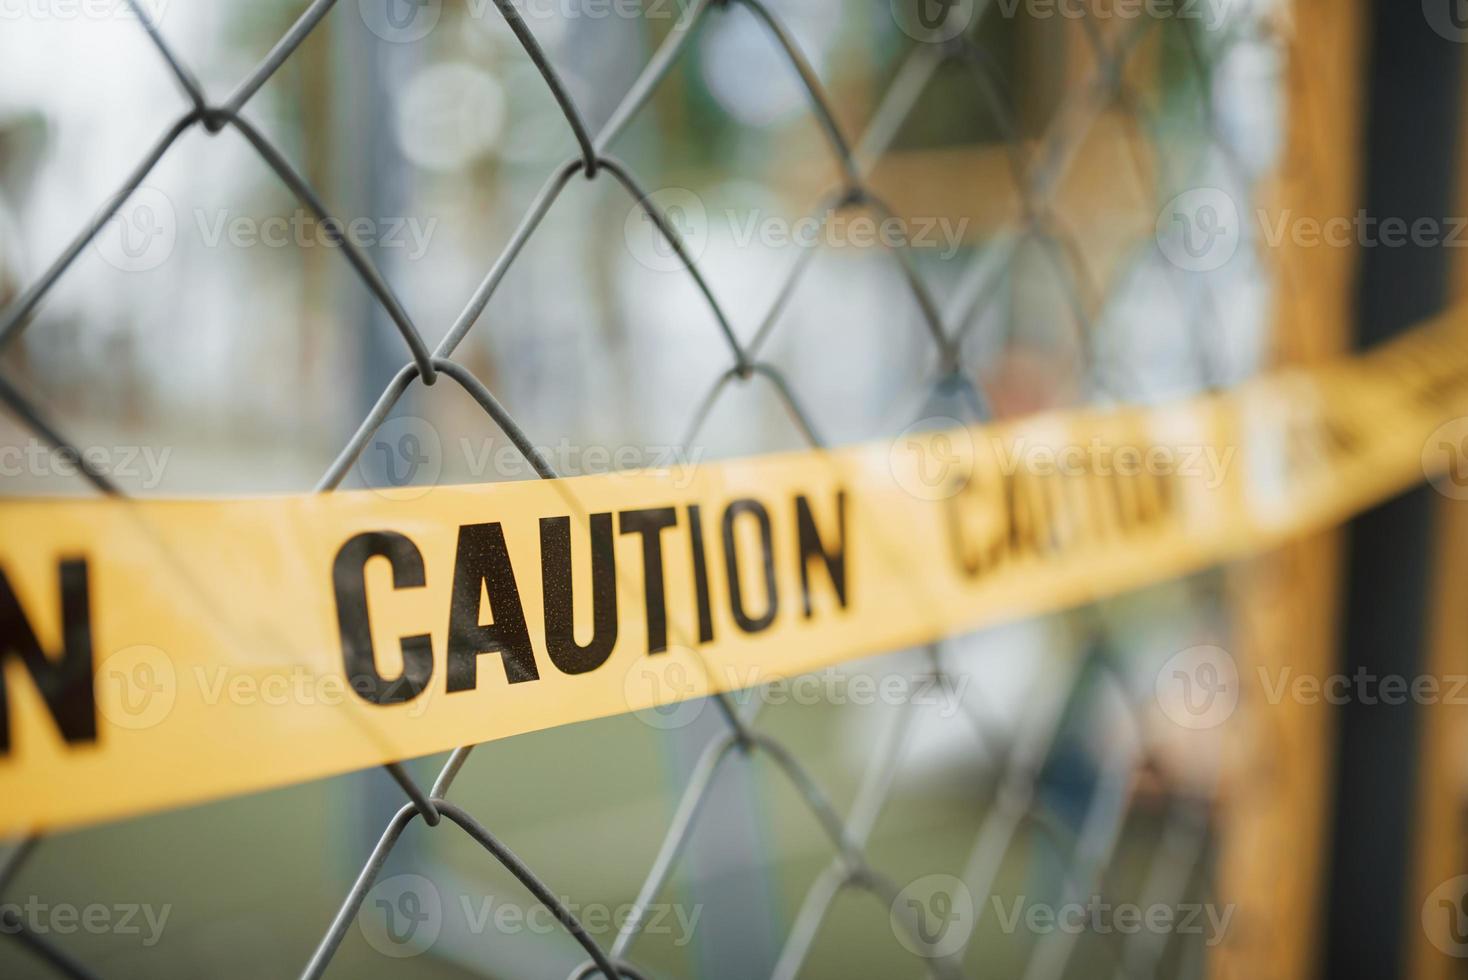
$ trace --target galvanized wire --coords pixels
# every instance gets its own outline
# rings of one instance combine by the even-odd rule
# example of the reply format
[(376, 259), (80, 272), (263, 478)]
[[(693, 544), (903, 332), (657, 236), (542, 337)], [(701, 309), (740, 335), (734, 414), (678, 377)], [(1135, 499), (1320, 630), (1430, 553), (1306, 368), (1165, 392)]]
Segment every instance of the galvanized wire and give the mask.
[[(811, 214), (819, 222), (838, 209), (867, 209), (884, 218), (893, 213), (869, 183), (873, 166), (885, 156), (940, 69), (954, 65), (967, 75), (1002, 136), (1020, 198), (1020, 218), (1007, 245), (978, 253), (946, 308), (937, 301), (905, 246), (892, 254), (936, 355), (932, 392), (957, 395), (974, 422), (988, 418), (990, 400), (962, 360), (961, 346), (992, 304), (999, 302), (1023, 242), (1035, 241), (1074, 320), (1076, 345), (1094, 396), (1124, 397), (1097, 364), (1091, 329), (1104, 310), (1106, 291), (1094, 278), (1075, 234), (1056, 205), (1056, 193), (1097, 120), (1115, 105), (1143, 142), (1148, 120), (1125, 75), (1127, 61), (1157, 23), (1147, 17), (1108, 37), (1086, 18), (1094, 75), (1069, 89), (1044, 133), (1026, 140), (1007, 89), (972, 26), (952, 41), (911, 47), (858, 141), (849, 141), (813, 68), (778, 15), (761, 0), (696, 0), (687, 7), (599, 132), (592, 133), (558, 72), (511, 0), (495, 0), (496, 7), (555, 100), (576, 142), (577, 154), (550, 173), (510, 238), (436, 348), (430, 351), (415, 321), (364, 251), (352, 242), (321, 197), (271, 140), (243, 115), (252, 98), (334, 8), (334, 0), (314, 0), (259, 64), (223, 100), (214, 101), (136, 1), (127, 1), (191, 104), (49, 267), (0, 314), (0, 350), (15, 341), (61, 278), (183, 135), (197, 125), (213, 134), (232, 126), (325, 228), (367, 290), (398, 331), (409, 356), (316, 487), (332, 493), (409, 388), (448, 377), (470, 394), (545, 480), (557, 476), (509, 410), (453, 355), (573, 177), (610, 177), (643, 210), (675, 252), (711, 313), (730, 361), (690, 417), (684, 443), (695, 442), (710, 413), (730, 389), (759, 379), (789, 413), (809, 446), (823, 443), (785, 374), (760, 356), (811, 266), (812, 249), (796, 258), (746, 344), (675, 229), (628, 167), (608, 153), (710, 17), (751, 16), (792, 68), (841, 178)], [(789, 782), (829, 841), (832, 862), (813, 882), (784, 943), (774, 974), (793, 978), (806, 966), (828, 912), (844, 893), (858, 891), (891, 908), (895, 927), (912, 930), (895, 903), (898, 887), (867, 855), (867, 845), (893, 793), (919, 706), (903, 704), (871, 756), (851, 811), (843, 816), (795, 752), (758, 728), (758, 706), (743, 711), (726, 696), (715, 696), (728, 728), (702, 748), (627, 920), (608, 949), (602, 949), (550, 886), (488, 829), (448, 797), (473, 747), (455, 749), (427, 792), (397, 762), (384, 767), (410, 800), (389, 822), (301, 975), (322, 977), (395, 846), (419, 817), (432, 829), (454, 824), (548, 908), (590, 961), (577, 975), (639, 977), (633, 953), (648, 911), (671, 881), (714, 786), (728, 766), (761, 760)], [(995, 889), (1002, 865), (1028, 832), (1044, 836), (1065, 866), (1063, 892), (1072, 897), (1100, 890), (1129, 815), (1149, 736), (1123, 675), (1099, 650), (1106, 632), (1092, 626), (1085, 657), (1062, 658), (1031, 694), (1016, 728), (998, 735), (970, 701), (976, 746), (989, 750), (992, 798), (965, 864), (954, 871), (975, 896), (979, 915)], [(1071, 833), (1040, 797), (1042, 777), (1074, 699), (1087, 689), (1087, 675), (1105, 678), (1128, 738), (1106, 754), (1079, 829)], [(1145, 876), (1144, 893), (1178, 902), (1199, 876), (1210, 832), (1208, 799), (1185, 798), (1173, 804)], [(35, 434), (76, 459), (83, 475), (102, 493), (119, 493), (24, 393), (0, 376), (0, 401)], [(1142, 936), (1115, 951), (1117, 976), (1153, 977), (1168, 946), (1168, 937)], [(1055, 935), (1035, 945), (1026, 976), (1062, 977), (1073, 957), (1077, 937)], [(64, 976), (92, 975), (47, 939), (19, 929), (15, 936)], [(1213, 144), (1238, 172), (1244, 171), (1221, 133), (1206, 90), (1198, 106)], [(34, 838), (16, 846), (0, 869), (1, 897), (39, 843)], [(934, 977), (966, 976), (962, 951), (924, 961)], [(951, 685), (953, 674), (942, 644), (926, 651), (935, 679)], [(1188, 56), (1204, 75), (1209, 57), (1186, 31)], [(1189, 325), (1196, 340), (1219, 324), (1211, 297), (1207, 323)], [(980, 0), (973, 20), (981, 24), (994, 8)], [(1150, 182), (1139, 163), (1137, 179), (1161, 192), (1168, 181)]]

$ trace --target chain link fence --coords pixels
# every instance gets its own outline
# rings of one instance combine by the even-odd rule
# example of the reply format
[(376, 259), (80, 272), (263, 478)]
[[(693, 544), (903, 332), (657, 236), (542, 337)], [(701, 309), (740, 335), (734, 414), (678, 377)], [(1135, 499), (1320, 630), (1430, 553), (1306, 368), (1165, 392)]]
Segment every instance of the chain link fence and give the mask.
[[(293, 63), (328, 17), (362, 16), (379, 37), (409, 36), (446, 12), (435, 3), (345, 4), (316, 0), (226, 96), (212, 95), (138, 0), (126, 2), (189, 104), (57, 259), (0, 310), (0, 347), (13, 347), (82, 254), (121, 219), (141, 231), (138, 193), (185, 133), (236, 131), (307, 210), (401, 339), (403, 363), (315, 488), (328, 494), (344, 483), (408, 394), (446, 383), (464, 390), (545, 480), (559, 475), (542, 440), (581, 433), (531, 432), (456, 353), (574, 183), (606, 181), (626, 192), (621, 242), (643, 266), (667, 265), (705, 306), (678, 329), (707, 330), (726, 358), (682, 422), (681, 448), (698, 446), (730, 403), (780, 407), (804, 443), (819, 448), (828, 426), (848, 435), (843, 398), (870, 438), (892, 437), (913, 425), (972, 423), (1034, 409), (1170, 397), (1234, 383), (1267, 362), (1270, 279), (1242, 211), (1278, 163), (1287, 29), (1273, 4), (1043, 4), (1021, 0), (893, 0), (892, 6), (832, 5), (834, 19), (890, 21), (903, 47), (857, 137), (791, 30), (781, 6), (765, 0), (696, 0), (679, 8), (645, 65), (599, 126), (592, 126), (522, 3), (493, 1), (575, 140), (575, 153), (549, 174), (473, 293), (435, 346), (366, 248), (247, 109), (265, 84)], [(693, 850), (722, 847), (697, 832), (706, 821), (737, 837), (739, 814), (708, 802), (753, 766), (785, 782), (824, 837), (827, 849), (770, 953), (703, 969), (709, 975), (844, 976), (896, 953), (913, 973), (1041, 977), (1201, 975), (1232, 914), (1213, 889), (1221, 724), (1237, 706), (1230, 579), (1222, 571), (1046, 621), (1035, 635), (1001, 631), (853, 666), (851, 671), (912, 678), (869, 728), (855, 787), (833, 794), (829, 760), (767, 721), (769, 697), (756, 691), (714, 698), (718, 729), (652, 720), (662, 739), (698, 741), (641, 883), (613, 922), (583, 923), (569, 869), (551, 881), (455, 796), (477, 778), (513, 795), (538, 793), (466, 766), (474, 745), (452, 752), (430, 783), (401, 763), (385, 767), (407, 800), (389, 820), (305, 963), (303, 976), (325, 976), (357, 925), (377, 951), (423, 950), (417, 931), (440, 901), (419, 887), (445, 865), (416, 844), (414, 875), (384, 876), (394, 852), (411, 839), (462, 832), (512, 877), (580, 951), (575, 977), (677, 975), (694, 969), (644, 941)], [(701, 33), (739, 17), (799, 85), (827, 152), (808, 172), (835, 174), (799, 227), (814, 242), (871, 228), (869, 255), (895, 270), (926, 365), (881, 426), (866, 423), (862, 371), (826, 387), (816, 412), (778, 352), (841, 368), (843, 323), (811, 324), (824, 299), (801, 291), (830, 248), (806, 248), (764, 283), (768, 302), (753, 321), (732, 315), (705, 270), (709, 207), (698, 193), (646, 184), (613, 152)], [(960, 722), (940, 731), (947, 752), (962, 748), (966, 846), (952, 863), (877, 859), (883, 819), (901, 799), (936, 691)], [(926, 200), (962, 200), (981, 225), (939, 263), (907, 241), (924, 229), (882, 191), (937, 191), (961, 169), (904, 170), (900, 149), (934, 90), (968, 152), (956, 158), (982, 181)], [(5, 961), (76, 977), (110, 973), (7, 905)], [(14, 379), (0, 375), (0, 398), (14, 418), (67, 457), (99, 493), (118, 494), (115, 482)], [(453, 959), (476, 976), (519, 975), (511, 946), (529, 940), (502, 934)], [(0, 902), (41, 853), (69, 842), (32, 839), (14, 846), (0, 870)], [(727, 904), (689, 929), (695, 945), (726, 929), (738, 940), (749, 914)], [(743, 450), (784, 443), (763, 414), (730, 441)], [(1167, 915), (1132, 927), (1114, 918), (1121, 906)], [(990, 682), (1017, 655), (1030, 661), (1008, 688)], [(411, 975), (425, 960), (352, 960)], [(576, 727), (562, 745), (596, 743), (598, 723)], [(607, 847), (631, 832), (609, 806)], [(593, 208), (560, 217), (582, 225), (608, 220)], [(841, 909), (859, 901), (879, 917), (850, 919)], [(776, 341), (819, 326), (817, 344)], [(739, 154), (717, 152), (736, 179)], [(873, 327), (897, 344), (898, 323)], [(744, 47), (729, 56), (765, 66)]]

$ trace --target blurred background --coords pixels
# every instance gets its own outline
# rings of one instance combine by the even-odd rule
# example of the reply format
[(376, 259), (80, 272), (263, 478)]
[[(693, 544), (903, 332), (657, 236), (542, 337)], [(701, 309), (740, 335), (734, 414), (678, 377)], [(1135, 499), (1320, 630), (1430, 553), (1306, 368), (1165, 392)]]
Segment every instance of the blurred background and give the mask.
[[(740, 378), (710, 303), (633, 195), (605, 173), (546, 185), (578, 147), (542, 75), (489, 0), (342, 0), (252, 97), (242, 113), (321, 197), (434, 347), (453, 327), (548, 185), (556, 195), (455, 351), (564, 474), (891, 438), (911, 426), (981, 421), (1079, 405), (1176, 400), (1349, 348), (1435, 311), (1458, 280), (1447, 255), (1375, 272), (1358, 250), (1269, 241), (1260, 214), (1353, 215), (1362, 200), (1407, 215), (1456, 199), (1457, 44), (1430, 11), (1286, 0), (1186, 4), (765, 0), (818, 84), (814, 97), (769, 25), (742, 3), (526, 1), (517, 8), (593, 134), (613, 118), (661, 44), (682, 44), (669, 70), (609, 146), (682, 240), (737, 339), (770, 374)], [(1099, 605), (842, 667), (803, 695), (754, 691), (735, 698), (753, 724), (786, 747), (864, 838), (866, 858), (898, 895), (848, 880), (806, 795), (770, 760), (736, 753), (720, 765), (659, 903), (667, 916), (620, 953), (647, 977), (853, 976), (1151, 976), (1460, 975), (1468, 937), (1418, 924), (1430, 892), (1462, 871), (1461, 707), (1379, 714), (1267, 699), (1256, 667), (1451, 670), (1462, 636), (1448, 618), (1461, 564), (1431, 548), (1462, 530), (1422, 494), (1353, 529)], [(408, 357), (392, 320), (305, 203), (235, 127), (185, 129), (43, 298), (0, 355), (0, 373), (131, 496), (304, 492), (314, 487)], [(167, 908), (156, 942), (111, 930), (50, 937), (99, 976), (291, 976), (304, 966), (403, 793), (378, 770), (44, 839), (8, 879), (0, 900)], [(0, 8), (0, 311), (9, 314), (190, 108), (189, 98), (127, 3), (30, 2)], [(611, 943), (725, 717), (698, 703), (481, 745), (453, 794)], [(389, 859), (383, 884), (438, 903), (433, 939), (403, 948), (371, 898), (331, 964), (334, 976), (562, 977), (586, 959), (564, 930), (497, 923), (487, 909), (534, 905), (514, 879), (464, 836), (415, 826)], [(222, 101), (303, 14), (302, 2), (198, 4), (153, 0), (141, 5), (205, 92)], [(461, 389), (412, 385), (383, 431), (412, 435), (426, 454), (415, 482), (486, 482), (535, 476)], [(5, 495), (95, 493), (46, 455), (44, 437), (13, 413), (0, 415)], [(57, 975), (21, 942), (0, 942), (0, 975)], [(1094, 905), (1171, 910), (1169, 926), (1124, 931)], [(393, 459), (366, 454), (342, 486), (398, 483)], [(857, 704), (849, 679), (895, 677), (909, 695)], [(1080, 905), (1088, 928), (1049, 928), (1015, 912)], [(1226, 675), (1201, 712), (1167, 678)], [(914, 947), (893, 910), (909, 900), (935, 931)], [(822, 106), (854, 153), (845, 161), (822, 126)], [(426, 786), (443, 758), (409, 764)], [(1400, 580), (1361, 580), (1363, 560)]]

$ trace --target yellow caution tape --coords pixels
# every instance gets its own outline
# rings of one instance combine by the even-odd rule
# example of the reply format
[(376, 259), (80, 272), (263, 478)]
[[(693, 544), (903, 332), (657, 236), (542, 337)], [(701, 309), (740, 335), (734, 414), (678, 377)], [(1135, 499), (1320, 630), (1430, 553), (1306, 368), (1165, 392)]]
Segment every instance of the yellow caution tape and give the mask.
[(1064, 608), (1222, 562), (1334, 523), (1429, 476), (1467, 497), (1468, 324), (1455, 314), (1361, 358), (1272, 375), (1228, 392), (1166, 406), (1049, 414), (1003, 424), (917, 433), (886, 443), (701, 464), (682, 479), (647, 471), (539, 482), (241, 500), (21, 501), (0, 504), (0, 834), (74, 825), (273, 787), (436, 751), (753, 685), (1026, 615)]

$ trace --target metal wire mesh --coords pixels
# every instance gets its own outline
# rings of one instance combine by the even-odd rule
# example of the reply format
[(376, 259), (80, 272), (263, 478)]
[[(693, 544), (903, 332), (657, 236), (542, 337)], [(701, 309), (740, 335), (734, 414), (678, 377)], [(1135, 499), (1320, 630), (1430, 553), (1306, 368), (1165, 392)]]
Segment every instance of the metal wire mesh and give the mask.
[[(757, 328), (743, 341), (670, 221), (630, 169), (609, 153), (704, 23), (715, 17), (752, 16), (798, 76), (842, 180), (811, 214), (818, 223), (845, 209), (892, 215), (867, 180), (941, 67), (960, 65), (1000, 128), (1018, 202), (1005, 247), (983, 253), (967, 271), (950, 304), (939, 304), (905, 247), (891, 250), (936, 355), (930, 397), (971, 422), (991, 418), (990, 401), (964, 352), (973, 330), (1003, 294), (1025, 245), (1036, 245), (1072, 318), (1084, 401), (1125, 400), (1139, 391), (1124, 348), (1105, 349), (1099, 323), (1123, 285), (1121, 265), (1110, 261), (1100, 277), (1078, 233), (1055, 202), (1093, 127), (1109, 111), (1126, 126), (1129, 147), (1157, 147), (1158, 127), (1148, 87), (1129, 76), (1129, 61), (1152, 31), (1176, 30), (1176, 51), (1197, 79), (1195, 114), (1205, 135), (1204, 170), (1249, 195), (1257, 179), (1225, 131), (1211, 79), (1222, 53), (1240, 41), (1278, 42), (1269, 9), (1233, 9), (1224, 33), (1207, 34), (1153, 15), (1119, 22), (1076, 4), (1087, 51), (1049, 122), (1037, 138), (1027, 137), (1016, 117), (1015, 97), (972, 25), (1000, 15), (1004, 4), (941, 4), (941, 13), (970, 25), (947, 40), (912, 46), (858, 141), (848, 139), (811, 64), (765, 0), (697, 0), (686, 8), (603, 127), (593, 133), (513, 0), (494, 3), (557, 103), (579, 151), (547, 178), (517, 228), (440, 343), (431, 351), (408, 309), (283, 151), (243, 114), (250, 101), (333, 9), (335, 0), (315, 0), (257, 66), (222, 100), (211, 97), (135, 0), (127, 1), (191, 103), (58, 259), (0, 314), (0, 349), (15, 342), (52, 289), (186, 131), (234, 128), (317, 218), (400, 334), (409, 357), (316, 487), (321, 494), (334, 491), (407, 391), (448, 379), (473, 397), (545, 480), (558, 475), (495, 395), (453, 357), (553, 206), (574, 178), (609, 180), (619, 184), (655, 224), (708, 305), (730, 360), (688, 422), (684, 444), (692, 444), (724, 395), (736, 386), (761, 385), (785, 408), (811, 447), (823, 443), (786, 374), (761, 356), (810, 265), (811, 251), (791, 265)], [(1027, 698), (1019, 722), (1007, 730), (974, 698), (963, 705), (974, 735), (990, 761), (991, 799), (966, 862), (953, 870), (983, 916), (1005, 863), (1020, 846), (1048, 848), (1062, 868), (1063, 900), (1078, 901), (1103, 892), (1126, 825), (1143, 801), (1163, 816), (1135, 890), (1148, 901), (1173, 905), (1207, 887), (1213, 815), (1213, 777), (1177, 780), (1175, 769), (1160, 763), (1135, 671), (1123, 664), (1105, 614), (1091, 610), (1074, 621), (1083, 656), (1062, 659)], [(441, 834), (454, 824), (514, 876), (584, 950), (588, 963), (576, 976), (638, 976), (636, 945), (648, 910), (669, 887), (712, 790), (733, 759), (759, 757), (791, 783), (830, 841), (831, 863), (810, 886), (781, 950), (773, 975), (792, 978), (807, 967), (823, 924), (838, 897), (849, 890), (874, 896), (918, 947), (932, 947), (928, 908), (900, 901), (901, 883), (867, 857), (866, 845), (892, 794), (919, 705), (908, 703), (880, 738), (851, 809), (843, 815), (793, 750), (759, 728), (759, 709), (717, 697), (727, 730), (703, 747), (626, 922), (608, 947), (598, 943), (554, 889), (449, 794), (474, 746), (459, 747), (426, 790), (399, 763), (385, 767), (409, 799), (388, 824), (302, 974), (323, 976), (395, 846), (418, 820)], [(1081, 701), (1095, 701), (1125, 734), (1104, 750), (1092, 792), (1077, 822), (1055, 813), (1041, 785), (1065, 724)], [(1171, 286), (1191, 297), (1184, 332), (1204, 388), (1231, 380), (1215, 341), (1223, 324), (1211, 280), (1163, 265)], [(1179, 950), (1174, 937), (1146, 932), (1108, 938), (1106, 968), (1126, 977), (1156, 976), (1170, 954), (1179, 973), (1200, 969), (1197, 949)], [(0, 376), (0, 401), (35, 433), (74, 458), (81, 473), (103, 494), (119, 491), (16, 386)], [(1080, 936), (1058, 931), (1035, 943), (1024, 966), (1027, 978), (1062, 977), (1074, 968)], [(32, 933), (16, 918), (9, 931), (63, 975), (92, 976), (56, 939)], [(1131, 178), (1158, 195), (1185, 185), (1164, 151), (1134, 162)], [(966, 942), (918, 962), (935, 977), (983, 973)], [(1223, 620), (1228, 603), (1224, 579), (1206, 575), (1186, 586), (1209, 613)], [(928, 671), (951, 689), (961, 671), (940, 643), (925, 652)], [(39, 842), (34, 838), (16, 847), (0, 870), (0, 898)], [(1150, 254), (1155, 247), (1149, 226), (1139, 247)], [(494, 945), (484, 949), (486, 971), (494, 971)]]

